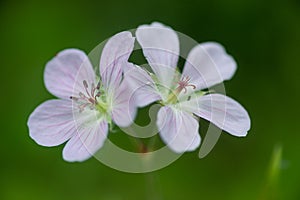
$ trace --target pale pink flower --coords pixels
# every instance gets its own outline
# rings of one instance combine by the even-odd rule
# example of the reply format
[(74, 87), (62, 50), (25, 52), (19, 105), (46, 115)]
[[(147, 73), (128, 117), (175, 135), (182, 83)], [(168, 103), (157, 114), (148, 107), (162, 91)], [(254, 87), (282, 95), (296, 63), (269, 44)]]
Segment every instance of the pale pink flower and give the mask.
[(210, 94), (200, 91), (232, 78), (236, 70), (236, 64), (233, 58), (227, 54), (223, 47), (219, 44), (214, 42), (208, 42), (197, 45), (190, 51), (181, 75), (176, 71), (179, 55), (179, 41), (177, 33), (170, 28), (160, 23), (155, 22), (150, 25), (145, 25), (139, 26), (136, 32), (136, 37), (153, 72), (153, 74), (137, 66), (132, 66), (128, 72), (131, 82), (131, 86), (136, 92), (135, 98), (138, 105), (142, 107), (157, 101), (164, 106), (158, 111), (157, 124), (162, 140), (174, 151), (180, 153), (187, 151), (193, 151), (199, 146), (201, 139), (198, 132), (199, 126), (198, 117), (204, 118), (229, 133), (235, 136), (245, 136), (250, 128), (250, 119), (246, 110), (236, 101), (226, 96), (219, 94)]
[(61, 99), (46, 101), (36, 108), (30, 116), (28, 122), (30, 137), (42, 146), (57, 146), (67, 141), (63, 151), (63, 158), (67, 161), (83, 161), (89, 158), (98, 150), (102, 147), (109, 131), (109, 127), (112, 128), (113, 122), (119, 126), (127, 126), (132, 123), (135, 115), (135, 109), (129, 105), (130, 93), (123, 75), (123, 67), (127, 66), (127, 61), (133, 49), (134, 43), (134, 39), (130, 32), (122, 32), (110, 38), (103, 49), (99, 66), (100, 78), (95, 72), (89, 59), (85, 53), (76, 49), (67, 49), (60, 52), (51, 60), (47, 63), (44, 74), (44, 79), (46, 87), (51, 93)]

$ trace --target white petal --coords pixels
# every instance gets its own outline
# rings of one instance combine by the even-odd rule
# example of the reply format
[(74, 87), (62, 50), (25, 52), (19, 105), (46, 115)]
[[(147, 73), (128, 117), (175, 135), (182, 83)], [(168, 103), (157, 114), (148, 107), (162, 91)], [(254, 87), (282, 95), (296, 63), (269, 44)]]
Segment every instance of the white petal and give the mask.
[(199, 124), (197, 120), (193, 118), (192, 114), (182, 111), (177, 110), (170, 107), (165, 106), (160, 109), (158, 113), (157, 124), (163, 141), (168, 145), (170, 149), (177, 153), (182, 153), (186, 151), (192, 151), (196, 149), (200, 144), (201, 139), (198, 133)]
[(82, 126), (78, 127), (78, 131), (67, 143), (63, 150), (63, 156), (64, 160), (71, 162), (80, 161), (80, 162), (85, 160), (89, 158), (101, 148), (107, 136), (108, 130), (108, 126), (107, 122), (103, 121), (97, 123), (95, 123), (91, 126), (86, 127)]
[(121, 83), (120, 87), (116, 88), (113, 98), (112, 114), (112, 118), (113, 120), (118, 126), (125, 127), (129, 126), (134, 120), (136, 113), (137, 109), (134, 97), (133, 96), (133, 92), (128, 83), (128, 79), (123, 79), (122, 83)]
[(207, 95), (192, 99), (188, 101), (181, 103), (181, 108), (186, 110), (190, 112), (194, 112), (197, 115), (211, 122), (220, 128), (235, 136), (246, 136), (248, 131), (250, 128), (250, 118), (246, 110), (236, 101), (226, 96), (219, 94), (210, 94), (212, 95)]
[(175, 31), (169, 27), (159, 23), (155, 22), (150, 25), (145, 25), (139, 26), (136, 32), (136, 36), (138, 41), (142, 48), (144, 54), (149, 64), (154, 72), (158, 77), (162, 85), (168, 88), (172, 85), (174, 69), (178, 66), (177, 65), (179, 54), (179, 42), (178, 37)]
[(54, 146), (59, 145), (63, 143), (72, 137), (76, 132), (76, 126), (73, 119), (72, 108), (72, 102), (65, 100), (49, 100), (38, 106), (30, 116), (28, 121), (28, 125), (31, 138), (36, 142), (41, 145), (46, 146)]
[(66, 49), (57, 54), (54, 58), (47, 63), (44, 74), (44, 79), (46, 87), (52, 94), (58, 97), (65, 99), (69, 99), (70, 96), (74, 95), (78, 95), (78, 93), (84, 91), (83, 80), (85, 80), (90, 84), (95, 81), (95, 76), (93, 68), (87, 56), (83, 51), (76, 49)]
[(161, 99), (161, 96), (157, 90), (155, 84), (153, 80), (147, 72), (138, 66), (132, 66), (124, 75), (125, 79), (126, 79), (128, 84), (132, 91), (134, 100), (136, 105), (140, 107), (143, 107), (156, 101)]
[(187, 76), (191, 77), (190, 83), (196, 85), (197, 90), (199, 90), (210, 87), (214, 85), (222, 82), (225, 80), (231, 79), (235, 72), (237, 67), (236, 63), (232, 57), (226, 53), (225, 49), (219, 44), (214, 42), (206, 42), (208, 43), (203, 43), (196, 46), (192, 49), (187, 58), (187, 60), (183, 70), (183, 77)]
[(122, 77), (123, 68), (126, 68), (127, 62), (130, 55), (133, 49), (134, 45), (134, 38), (130, 32), (125, 31), (115, 35), (109, 39), (103, 49), (100, 61), (100, 72), (102, 81), (105, 87), (115, 89), (113, 88), (118, 87), (121, 81)]

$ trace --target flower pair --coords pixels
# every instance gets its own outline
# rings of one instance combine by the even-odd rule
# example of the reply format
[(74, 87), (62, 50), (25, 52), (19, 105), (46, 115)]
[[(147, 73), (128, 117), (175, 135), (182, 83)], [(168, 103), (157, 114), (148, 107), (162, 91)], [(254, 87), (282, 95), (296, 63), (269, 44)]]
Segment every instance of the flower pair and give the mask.
[(157, 124), (161, 138), (172, 150), (178, 153), (195, 150), (199, 145), (201, 140), (198, 132), (199, 126), (198, 118), (200, 117), (210, 121), (220, 128), (235, 136), (245, 136), (250, 128), (250, 119), (245, 109), (238, 103), (232, 99), (220, 94), (210, 94), (200, 91), (231, 78), (235, 72), (236, 68), (235, 61), (227, 54), (222, 46), (216, 43), (205, 43), (195, 46), (188, 55), (182, 74), (178, 71), (177, 66), (180, 50), (178, 35), (171, 28), (158, 23), (153, 23), (149, 25), (141, 25), (136, 31), (135, 35), (151, 68), (151, 72), (127, 61), (134, 47), (135, 39), (130, 32), (122, 32), (109, 39), (102, 52), (99, 65), (100, 77), (97, 76), (86, 54), (79, 50), (71, 49), (62, 51), (46, 65), (44, 77), (46, 88), (61, 100), (49, 100), (40, 105), (30, 116), (28, 122), (31, 137), (39, 144), (45, 146), (55, 146), (68, 141), (63, 151), (63, 158), (68, 161), (83, 161), (92, 156), (103, 144), (111, 127), (115, 124), (122, 127), (129, 126), (135, 118), (137, 107), (143, 107), (157, 101), (162, 105), (157, 115)]

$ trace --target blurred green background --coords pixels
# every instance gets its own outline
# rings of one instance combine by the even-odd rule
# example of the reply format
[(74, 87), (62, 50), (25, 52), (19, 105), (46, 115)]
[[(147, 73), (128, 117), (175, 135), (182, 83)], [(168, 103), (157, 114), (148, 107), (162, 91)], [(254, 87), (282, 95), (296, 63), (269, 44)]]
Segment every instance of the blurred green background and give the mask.
[[(295, 200), (300, 199), (300, 142), (299, 121), (300, 34), (300, 2), (296, 0), (256, 0), (168, 1), (155, 0), (147, 1), (65, 1), (56, 0), (42, 1), (18, 1), (0, 1), (1, 90), (1, 130), (0, 199), (6, 200), (63, 199), (103, 199), (111, 200), (144, 199), (216, 199), (233, 200), (280, 199)], [(38, 104), (53, 97), (46, 91), (43, 82), (43, 71), (46, 62), (60, 50), (71, 47), (79, 48), (89, 52), (100, 42), (120, 31), (135, 28), (139, 25), (154, 21), (160, 21), (189, 36), (200, 42), (211, 40), (221, 42), (238, 62), (238, 70), (234, 78), (225, 84), (228, 95), (234, 97), (246, 107), (252, 119), (252, 128), (246, 138), (235, 138), (224, 132), (212, 152), (202, 160), (197, 158), (198, 151), (187, 153), (171, 165), (161, 170), (147, 174), (129, 174), (116, 171), (103, 165), (93, 158), (83, 163), (66, 163), (61, 156), (62, 146), (51, 148), (41, 147), (29, 138), (26, 122), (29, 115)]]

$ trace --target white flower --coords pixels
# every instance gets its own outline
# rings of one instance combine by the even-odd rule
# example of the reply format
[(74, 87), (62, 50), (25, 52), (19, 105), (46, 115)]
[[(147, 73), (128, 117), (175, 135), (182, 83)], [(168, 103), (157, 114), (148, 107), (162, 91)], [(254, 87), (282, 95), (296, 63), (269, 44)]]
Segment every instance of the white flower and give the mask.
[(139, 26), (136, 32), (137, 40), (141, 46), (144, 54), (154, 74), (148, 72), (137, 66), (132, 66), (128, 72), (131, 81), (131, 85), (136, 92), (136, 100), (139, 106), (145, 106), (158, 100), (163, 106), (158, 112), (157, 123), (162, 140), (174, 151), (180, 153), (187, 151), (193, 151), (199, 146), (201, 139), (198, 133), (199, 124), (197, 116), (210, 121), (220, 128), (235, 136), (246, 136), (247, 132), (250, 128), (250, 119), (246, 110), (237, 102), (230, 98), (220, 94), (210, 94), (200, 91), (229, 79), (233, 76), (236, 70), (236, 64), (233, 58), (226, 53), (224, 49), (220, 44), (212, 42), (203, 43), (196, 46), (191, 50), (187, 58), (182, 74), (180, 76), (176, 70), (179, 54), (179, 40), (175, 31), (168, 27), (156, 22), (149, 25), (145, 25)]
[(103, 144), (107, 136), (109, 127), (114, 122), (119, 126), (127, 126), (132, 123), (135, 115), (135, 108), (129, 104), (130, 92), (122, 75), (123, 67), (126, 67), (129, 56), (133, 49), (134, 43), (134, 39), (130, 32), (122, 32), (109, 39), (102, 52), (99, 69), (100, 69), (100, 77), (97, 77), (91, 64), (86, 54), (80, 50), (74, 49), (68, 49), (59, 53), (50, 61), (46, 65), (44, 76), (45, 84), (48, 90), (54, 95), (61, 99), (55, 100), (48, 100), (36, 108), (29, 118), (28, 123), (31, 138), (41, 145), (46, 146), (56, 146), (68, 141), (63, 150), (63, 158), (67, 161), (83, 161), (91, 157)]

